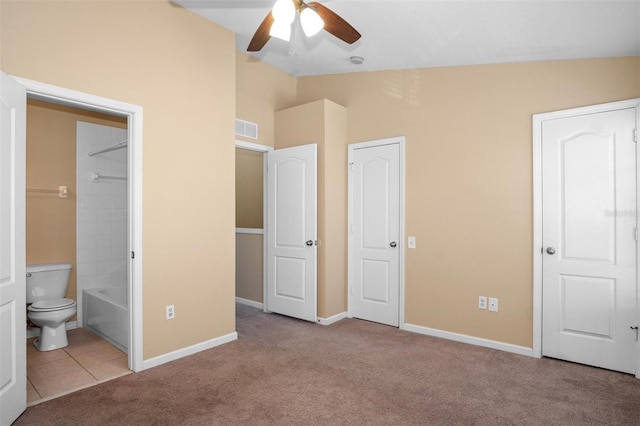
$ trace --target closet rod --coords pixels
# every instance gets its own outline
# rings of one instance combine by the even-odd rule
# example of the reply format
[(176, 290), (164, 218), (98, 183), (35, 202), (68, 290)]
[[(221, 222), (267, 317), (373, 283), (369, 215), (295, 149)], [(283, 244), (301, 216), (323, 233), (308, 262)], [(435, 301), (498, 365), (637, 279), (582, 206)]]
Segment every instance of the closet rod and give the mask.
[(92, 181), (94, 182), (98, 182), (102, 179), (120, 180), (125, 181), (127, 180), (127, 177), (119, 176), (104, 175), (97, 172), (93, 172), (92, 175)]
[(125, 139), (113, 145), (106, 148), (88, 153), (88, 156), (92, 156), (100, 154), (109, 152), (126, 147), (129, 140)]

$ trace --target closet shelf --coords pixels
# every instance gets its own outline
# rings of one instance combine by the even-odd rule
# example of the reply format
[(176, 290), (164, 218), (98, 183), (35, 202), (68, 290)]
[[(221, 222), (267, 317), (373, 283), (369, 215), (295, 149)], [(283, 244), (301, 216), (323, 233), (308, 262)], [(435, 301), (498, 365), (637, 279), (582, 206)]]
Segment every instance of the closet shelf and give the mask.
[(26, 192), (37, 193), (54, 194), (58, 194), (59, 199), (60, 198), (68, 198), (68, 188), (65, 184), (65, 186), (59, 186), (58, 189), (38, 188), (33, 187), (29, 188), (30, 187), (26, 188)]

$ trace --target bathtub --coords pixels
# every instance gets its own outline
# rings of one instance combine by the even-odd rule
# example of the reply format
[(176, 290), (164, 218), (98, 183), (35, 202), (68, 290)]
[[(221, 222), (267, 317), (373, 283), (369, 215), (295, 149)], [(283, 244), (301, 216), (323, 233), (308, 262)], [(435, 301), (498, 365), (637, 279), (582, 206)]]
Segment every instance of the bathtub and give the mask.
[(122, 286), (108, 287), (86, 290), (83, 291), (83, 305), (84, 327), (111, 343), (126, 353), (128, 353), (129, 329), (128, 292), (127, 285)]

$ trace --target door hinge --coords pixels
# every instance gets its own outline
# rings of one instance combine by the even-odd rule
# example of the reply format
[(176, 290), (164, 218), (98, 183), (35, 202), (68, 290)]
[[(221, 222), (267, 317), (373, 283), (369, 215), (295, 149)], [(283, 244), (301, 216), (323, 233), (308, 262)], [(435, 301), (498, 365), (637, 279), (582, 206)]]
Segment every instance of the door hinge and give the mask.
[(350, 227), (350, 232), (352, 235), (355, 231), (355, 225), (351, 224)]
[(131, 259), (135, 259), (135, 252), (133, 251), (131, 251)]
[(635, 241), (638, 241), (638, 228), (634, 228), (634, 237)]
[(637, 326), (630, 326), (631, 330), (635, 331), (636, 337), (636, 341), (638, 341), (639, 333), (639, 327)]
[(352, 162), (350, 163), (349, 164), (349, 169), (352, 173), (354, 170), (354, 166), (356, 165)]
[(634, 142), (636, 142), (637, 144), (638, 140), (638, 129), (634, 129)]

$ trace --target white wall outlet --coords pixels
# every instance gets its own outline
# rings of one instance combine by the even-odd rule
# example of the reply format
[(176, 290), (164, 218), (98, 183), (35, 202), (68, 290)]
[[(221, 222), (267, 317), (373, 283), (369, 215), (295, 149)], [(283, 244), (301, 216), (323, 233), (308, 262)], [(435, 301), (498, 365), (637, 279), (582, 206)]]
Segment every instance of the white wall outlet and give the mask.
[(416, 247), (416, 238), (413, 236), (409, 236), (408, 239), (408, 248), (411, 249), (415, 249)]
[(174, 305), (167, 305), (166, 308), (166, 320), (169, 320), (174, 318), (175, 316), (175, 309)]
[(490, 298), (488, 299), (489, 303), (489, 308), (488, 306), (489, 311), (496, 312), (498, 312), (498, 298)]
[(483, 296), (479, 296), (478, 303), (478, 308), (481, 309), (487, 309), (487, 297)]

